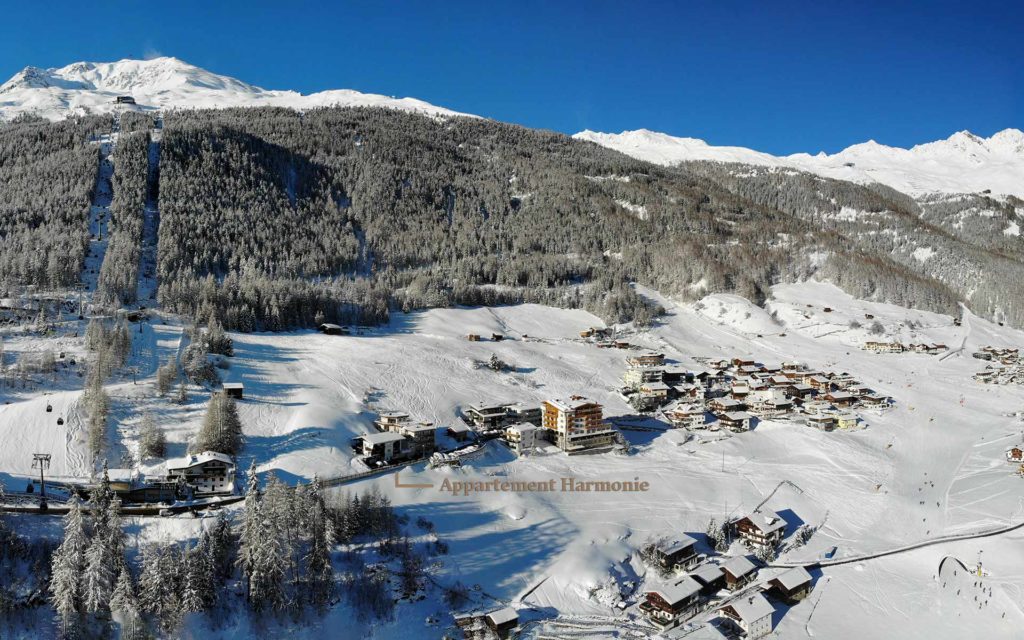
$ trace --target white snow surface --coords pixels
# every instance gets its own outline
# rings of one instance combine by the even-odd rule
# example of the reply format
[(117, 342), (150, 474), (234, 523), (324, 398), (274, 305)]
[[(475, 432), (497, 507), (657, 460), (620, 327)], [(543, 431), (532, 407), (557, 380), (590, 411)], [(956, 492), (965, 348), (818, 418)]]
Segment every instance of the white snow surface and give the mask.
[(741, 147), (713, 146), (700, 139), (673, 136), (643, 129), (613, 134), (586, 130), (573, 136), (578, 139), (590, 141), (645, 161), (668, 166), (695, 160), (706, 160), (800, 170), (831, 178), (865, 184), (877, 182), (914, 196), (932, 193), (972, 193), (990, 190), (994, 193), (1024, 197), (1024, 131), (1008, 128), (987, 138), (977, 136), (967, 131), (960, 131), (943, 140), (917, 145), (909, 149), (888, 146), (871, 141), (851, 146), (835, 154), (819, 153), (815, 155), (800, 153), (787, 156), (777, 156)]
[[(698, 358), (748, 356), (765, 363), (798, 360), (817, 370), (845, 371), (897, 403), (889, 412), (863, 414), (865, 429), (825, 433), (788, 421), (763, 421), (747, 434), (624, 431), (632, 452), (571, 456), (549, 450), (518, 458), (496, 441), (458, 468), (429, 469), (421, 463), (400, 471), (404, 483), (432, 483), (434, 488), (396, 488), (394, 473), (359, 481), (337, 491), (361, 491), (376, 485), (406, 515), (431, 519), (451, 551), (432, 572), (440, 584), (478, 585), (493, 609), (512, 604), (524, 620), (552, 617), (587, 625), (577, 638), (621, 637), (644, 587), (661, 583), (635, 555), (646, 542), (689, 535), (701, 541), (709, 519), (749, 512), (783, 480), (789, 480), (764, 504), (787, 521), (787, 545), (800, 522), (821, 527), (806, 546), (784, 551), (781, 562), (812, 562), (836, 546), (836, 559), (889, 550), (945, 534), (971, 532), (1023, 521), (1023, 481), (1003, 459), (1006, 447), (1020, 442), (1024, 388), (977, 384), (970, 377), (984, 365), (969, 354), (983, 345), (1023, 346), (1024, 333), (965, 314), (960, 327), (948, 316), (855, 299), (827, 283), (776, 285), (764, 310), (737, 296), (715, 294), (694, 305), (674, 302), (646, 289), (638, 289), (668, 310), (656, 326), (624, 335), (637, 348), (658, 350), (684, 368), (703, 368)], [(362, 335), (326, 336), (312, 331), (234, 335), (236, 354), (223, 378), (245, 384), (245, 399), (238, 403), (246, 438), (241, 469), (254, 457), (261, 471), (276, 470), (287, 482), (344, 474), (358, 468), (348, 439), (372, 430), (371, 421), (381, 411), (400, 410), (442, 426), (457, 421), (457, 411), (481, 399), (527, 403), (577, 393), (604, 402), (607, 417), (633, 413), (617, 391), (629, 351), (602, 349), (578, 339), (579, 330), (603, 324), (589, 313), (531, 305), (442, 309), (394, 315), (390, 324)], [(947, 639), (968, 637), (1015, 638), (1024, 624), (1024, 529), (1003, 535), (928, 547), (892, 556), (812, 571), (815, 589), (808, 601), (773, 615), (774, 637)], [(17, 490), (33, 475), (31, 452), (53, 452), (53, 476), (81, 475), (87, 466), (85, 434), (79, 422), (58, 428), (54, 417), (79, 415), (80, 379), (72, 375), (53, 387), (0, 388), (0, 469), (0, 481)], [(208, 395), (193, 387), (183, 408), (154, 395), (155, 365), (180, 350), (181, 328), (155, 320), (135, 342), (140, 382), (116, 378), (108, 387), (115, 431), (132, 447), (142, 410), (151, 411), (168, 431), (169, 456), (179, 456), (198, 427)], [(356, 622), (347, 604), (336, 605), (319, 624), (293, 629), (292, 638), (315, 638), (334, 628), (345, 638), (441, 638), (444, 629), (421, 622), (447, 610), (436, 591), (419, 603), (400, 603), (395, 621), (372, 626)], [(650, 482), (646, 493), (480, 493), (463, 497), (440, 490), (445, 481), (563, 479)], [(85, 357), (70, 326), (62, 340), (7, 333), (7, 360), (49, 346)], [(986, 606), (971, 599), (980, 592), (959, 576), (936, 576), (945, 556), (986, 563)], [(202, 521), (176, 517), (138, 520), (139, 540), (191, 537)], [(947, 355), (871, 354), (859, 348), (867, 338), (948, 344)], [(500, 374), (476, 365), (493, 353), (516, 368)], [(564, 628), (546, 628), (541, 621), (523, 637), (564, 637)], [(207, 637), (242, 638), (251, 630), (230, 626)], [(465, 335), (507, 335), (503, 342), (468, 342)], [(851, 321), (884, 325), (881, 337)], [(782, 572), (763, 569), (758, 582)], [(745, 553), (737, 544), (726, 557)]]
[(72, 114), (104, 113), (133, 107), (115, 104), (116, 96), (131, 96), (136, 100), (138, 110), (151, 111), (156, 110), (272, 106), (302, 109), (330, 106), (368, 106), (385, 107), (437, 116), (466, 115), (412, 98), (398, 98), (349, 90), (330, 90), (306, 95), (286, 90), (269, 90), (226, 76), (213, 73), (173, 57), (160, 57), (146, 60), (125, 59), (115, 62), (78, 62), (59, 68), (44, 69), (28, 66), (0, 86), (0, 120), (10, 119), (22, 113), (31, 113), (56, 121)]

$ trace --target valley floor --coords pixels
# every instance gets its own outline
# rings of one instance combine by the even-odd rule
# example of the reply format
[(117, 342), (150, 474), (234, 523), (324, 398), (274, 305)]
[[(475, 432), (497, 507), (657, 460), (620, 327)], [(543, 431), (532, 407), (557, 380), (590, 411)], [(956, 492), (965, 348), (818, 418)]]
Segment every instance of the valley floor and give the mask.
[[(451, 550), (434, 574), (439, 583), (477, 585), (479, 606), (515, 603), (531, 636), (553, 635), (550, 620), (576, 621), (589, 637), (624, 637), (645, 584), (654, 584), (635, 554), (646, 542), (683, 533), (702, 538), (709, 520), (750, 511), (786, 480), (766, 504), (787, 519), (789, 535), (803, 522), (820, 528), (807, 546), (784, 553), (779, 562), (815, 562), (835, 546), (835, 559), (871, 554), (933, 538), (1024, 522), (1024, 482), (1002, 456), (1005, 448), (1021, 442), (1024, 389), (979, 384), (970, 377), (984, 365), (970, 354), (982, 345), (1020, 346), (1024, 334), (965, 314), (959, 327), (950, 317), (853, 299), (830, 285), (811, 283), (776, 287), (765, 311), (733, 295), (712, 295), (696, 306), (659, 299), (668, 311), (653, 328), (630, 333), (630, 343), (663, 352), (686, 368), (700, 368), (699, 357), (749, 356), (766, 364), (797, 360), (812, 367), (845, 372), (896, 401), (885, 413), (864, 412), (865, 429), (825, 433), (787, 421), (764, 421), (748, 434), (626, 431), (630, 452), (573, 456), (545, 452), (518, 458), (496, 441), (460, 468), (429, 469), (423, 464), (335, 489), (354, 492), (376, 485), (406, 514), (430, 518)], [(618, 393), (626, 352), (581, 341), (579, 331), (602, 323), (587, 313), (523, 304), (515, 307), (454, 309), (395, 314), (390, 325), (351, 336), (328, 336), (313, 332), (233, 334), (236, 354), (222, 378), (245, 383), (245, 399), (238, 404), (247, 437), (239, 468), (255, 460), (261, 473), (273, 471), (290, 483), (360, 471), (349, 443), (354, 436), (370, 431), (377, 412), (397, 409), (444, 426), (477, 400), (532, 403), (579, 393), (602, 402), (609, 417), (633, 413)], [(1017, 638), (1024, 623), (1023, 529), (999, 536), (941, 544), (886, 557), (817, 570), (811, 597), (774, 618), (776, 638)], [(47, 389), (4, 389), (0, 417), (0, 481), (17, 489), (31, 473), (31, 452), (52, 451), (54, 476), (85, 475), (89, 468), (78, 408), (80, 386), (71, 375)], [(110, 387), (120, 438), (130, 449), (143, 409), (154, 412), (168, 431), (171, 455), (179, 455), (198, 426), (206, 396), (196, 388), (183, 408), (153, 397), (155, 365), (179, 352), (182, 333), (173, 318), (148, 324), (135, 342), (140, 384), (126, 377)], [(543, 481), (568, 477), (582, 480), (647, 481), (648, 492), (591, 494), (574, 492), (452, 494), (441, 489), (443, 481), (508, 480)], [(422, 626), (428, 617), (447, 613), (438, 596), (400, 606), (395, 623), (356, 630), (352, 637), (442, 637), (444, 624)], [(946, 355), (871, 354), (859, 346), (872, 337), (865, 328), (850, 329), (851, 319), (867, 325), (866, 313), (884, 324), (887, 338), (946, 343)], [(141, 540), (188, 535), (204, 522), (174, 518), (137, 521)], [(938, 565), (946, 555), (985, 568), (985, 596), (961, 576), (939, 576)], [(316, 627), (301, 627), (290, 635), (314, 637), (351, 613), (339, 605)], [(42, 348), (42, 338), (10, 336), (7, 352)], [(515, 368), (502, 374), (482, 366), (494, 354)], [(502, 342), (468, 342), (466, 333), (506, 335)], [(68, 336), (60, 348), (86, 356), (75, 338)], [(433, 488), (396, 488), (396, 477), (404, 483), (431, 484)]]

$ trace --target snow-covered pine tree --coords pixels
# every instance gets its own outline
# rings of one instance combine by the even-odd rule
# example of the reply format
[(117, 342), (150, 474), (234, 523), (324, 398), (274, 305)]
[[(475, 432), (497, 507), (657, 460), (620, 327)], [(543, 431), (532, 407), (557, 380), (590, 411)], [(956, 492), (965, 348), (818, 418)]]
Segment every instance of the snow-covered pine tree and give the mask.
[(208, 550), (208, 539), (205, 534), (185, 553), (184, 576), (184, 585), (181, 597), (181, 607), (184, 612), (195, 613), (206, 611), (211, 607), (215, 599), (215, 585), (213, 579), (213, 567), (210, 561)]
[(206, 338), (209, 352), (229, 356), (233, 356), (233, 342), (231, 338), (227, 336), (222, 325), (218, 320), (215, 314), (211, 313), (208, 321)]
[(308, 514), (308, 534), (310, 539), (308, 551), (304, 559), (304, 573), (307, 583), (307, 599), (319, 612), (329, 602), (334, 590), (334, 575), (330, 552), (331, 542), (331, 528), (321, 490), (319, 477), (315, 477), (310, 487), (308, 498), (309, 509)]
[(126, 564), (122, 564), (110, 601), (110, 609), (115, 620), (121, 624), (121, 632), (120, 637), (124, 640), (133, 640), (143, 637), (143, 627), (130, 570)]
[(260, 522), (263, 518), (261, 511), (261, 499), (259, 491), (259, 482), (256, 470), (255, 460), (253, 460), (248, 471), (247, 486), (244, 504), (244, 510), (243, 521), (239, 538), (238, 555), (236, 562), (242, 572), (247, 584), (246, 593), (249, 600), (251, 592), (252, 575), (256, 570), (256, 564), (257, 548), (259, 544)]
[(177, 365), (173, 357), (169, 357), (167, 362), (158, 368), (156, 382), (157, 391), (160, 396), (166, 396), (171, 390), (175, 381), (178, 377), (178, 372)]
[(184, 379), (179, 384), (177, 392), (175, 396), (174, 402), (179, 405), (183, 405), (189, 402), (189, 398), (187, 389)]
[(158, 426), (152, 413), (148, 412), (144, 414), (140, 428), (139, 441), (139, 455), (142, 459), (154, 457), (164, 457), (166, 448), (166, 438), (163, 430)]
[(82, 602), (84, 610), (90, 613), (97, 613), (107, 610), (111, 596), (114, 578), (114, 564), (110, 562), (107, 539), (99, 535), (94, 535), (85, 555), (85, 567), (82, 576)]
[(242, 432), (241, 423), (234, 400), (223, 393), (216, 393), (211, 396), (204, 419), (194, 445), (194, 450), (198, 452), (207, 451), (214, 451), (234, 455), (241, 449), (242, 441)]
[(64, 520), (64, 539), (53, 555), (50, 586), (51, 601), (59, 617), (64, 634), (69, 635), (74, 632), (81, 601), (79, 583), (85, 561), (85, 551), (88, 543), (79, 501), (73, 497), (70, 503), (69, 511)]
[(232, 570), (231, 555), (233, 544), (233, 536), (230, 522), (225, 511), (221, 510), (218, 514), (214, 525), (210, 530), (210, 542), (208, 550), (216, 579), (221, 583), (230, 577)]

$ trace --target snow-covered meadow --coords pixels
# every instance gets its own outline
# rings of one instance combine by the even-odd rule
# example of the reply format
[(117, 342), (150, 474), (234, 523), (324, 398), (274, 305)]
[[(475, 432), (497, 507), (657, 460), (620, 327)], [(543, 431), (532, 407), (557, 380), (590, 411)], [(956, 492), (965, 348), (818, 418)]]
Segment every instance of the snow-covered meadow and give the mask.
[[(983, 365), (970, 352), (984, 345), (1019, 346), (1024, 334), (965, 314), (959, 327), (951, 317), (854, 299), (828, 284), (778, 285), (764, 310), (736, 296), (712, 295), (696, 305), (675, 304), (649, 291), (668, 311), (652, 329), (626, 332), (631, 344), (661, 351), (685, 367), (700, 368), (700, 357), (750, 356), (766, 364), (797, 360), (815, 368), (844, 371), (896, 402), (886, 413), (863, 412), (866, 429), (825, 433), (787, 421), (766, 421), (744, 434), (625, 431), (631, 452), (573, 456), (547, 451), (519, 458), (494, 441), (460, 468), (427, 469), (423, 464), (335, 489), (354, 492), (375, 486), (412, 518), (428, 517), (451, 551), (431, 573), (440, 584), (480, 585), (473, 595), (480, 607), (510, 602), (521, 610), (529, 634), (542, 635), (553, 617), (589, 625), (588, 637), (613, 636), (639, 614), (634, 605), (649, 577), (635, 553), (646, 542), (686, 532), (701, 539), (709, 520), (750, 511), (783, 483), (766, 504), (787, 519), (789, 534), (802, 523), (820, 527), (808, 546), (783, 553), (779, 562), (814, 562), (834, 548), (836, 560), (873, 554), (949, 534), (973, 532), (1024, 521), (1023, 481), (1003, 457), (1004, 449), (1021, 441), (1024, 389), (982, 385), (970, 378)], [(392, 324), (344, 337), (310, 332), (233, 334), (236, 352), (222, 378), (245, 383), (245, 398), (238, 404), (247, 435), (240, 468), (254, 458), (261, 472), (274, 471), (289, 483), (359, 471), (349, 443), (352, 437), (371, 430), (377, 411), (400, 410), (443, 427), (476, 400), (536, 403), (545, 398), (581, 393), (604, 403), (606, 417), (633, 413), (618, 393), (627, 353), (580, 340), (579, 331), (602, 323), (585, 312), (523, 305), (514, 307), (442, 309), (393, 315)], [(776, 637), (1015, 637), (1024, 620), (1019, 603), (1024, 580), (1023, 532), (944, 544), (815, 571), (816, 587), (808, 601), (775, 615)], [(70, 378), (52, 393), (6, 389), (0, 412), (0, 480), (17, 487), (31, 472), (31, 453), (43, 447), (54, 454), (54, 475), (78, 475), (86, 469), (85, 443), (73, 427), (56, 427), (54, 415), (75, 415), (79, 392)], [(140, 384), (124, 378), (109, 387), (120, 437), (131, 450), (142, 410), (152, 411), (167, 430), (171, 455), (178, 455), (198, 426), (206, 396), (194, 387), (185, 407), (153, 396), (155, 366), (181, 350), (181, 329), (173, 318), (154, 318), (135, 342)], [(584, 480), (647, 481), (650, 490), (640, 493), (481, 493), (465, 496), (442, 491), (441, 482), (497, 479), (541, 481), (568, 477)], [(438, 595), (400, 606), (394, 624), (354, 630), (352, 637), (441, 637), (446, 623), (422, 626), (424, 619), (447, 612)], [(970, 566), (982, 560), (992, 594), (980, 608), (969, 589), (958, 597), (938, 576), (939, 562), (950, 555)], [(941, 355), (868, 353), (860, 348), (877, 320), (887, 338), (945, 343), (951, 350)], [(140, 540), (191, 536), (204, 521), (170, 517), (135, 521)], [(341, 604), (320, 624), (295, 631), (313, 637), (347, 615)], [(41, 348), (42, 338), (8, 337), (7, 353)], [(515, 368), (500, 374), (479, 365), (494, 354)], [(467, 333), (506, 335), (502, 342), (468, 342)], [(59, 348), (85, 356), (81, 345), (69, 336)], [(433, 484), (433, 488), (396, 488), (396, 476), (404, 483)]]

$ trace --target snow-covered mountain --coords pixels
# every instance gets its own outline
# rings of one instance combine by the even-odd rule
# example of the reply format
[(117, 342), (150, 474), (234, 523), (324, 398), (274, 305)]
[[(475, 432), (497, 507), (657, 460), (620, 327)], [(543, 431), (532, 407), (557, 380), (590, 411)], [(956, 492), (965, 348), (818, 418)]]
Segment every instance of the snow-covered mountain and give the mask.
[(992, 191), (997, 194), (1010, 194), (1024, 198), (1024, 133), (1017, 129), (1005, 129), (986, 139), (962, 130), (947, 139), (915, 146), (909, 149), (886, 146), (872, 141), (852, 146), (836, 154), (797, 154), (781, 157), (740, 147), (712, 146), (699, 139), (677, 137), (641, 129), (614, 134), (585, 131), (576, 134), (574, 138), (591, 141), (642, 160), (664, 165), (674, 165), (685, 161), (706, 160), (798, 169), (827, 177), (861, 183), (878, 182), (912, 195), (921, 195), (934, 192), (949, 193)]
[(247, 106), (276, 106), (296, 108), (309, 108), (325, 106), (380, 106), (434, 115), (465, 115), (412, 98), (397, 98), (348, 90), (332, 90), (306, 95), (293, 91), (264, 89), (230, 77), (213, 73), (172, 57), (162, 57), (146, 60), (125, 60), (107, 63), (77, 62), (58, 69), (27, 67), (0, 86), (0, 120), (10, 119), (21, 113), (32, 113), (53, 120), (76, 114), (110, 112), (116, 108), (116, 96), (132, 96), (140, 109), (153, 110), (172, 108), (217, 108)]

